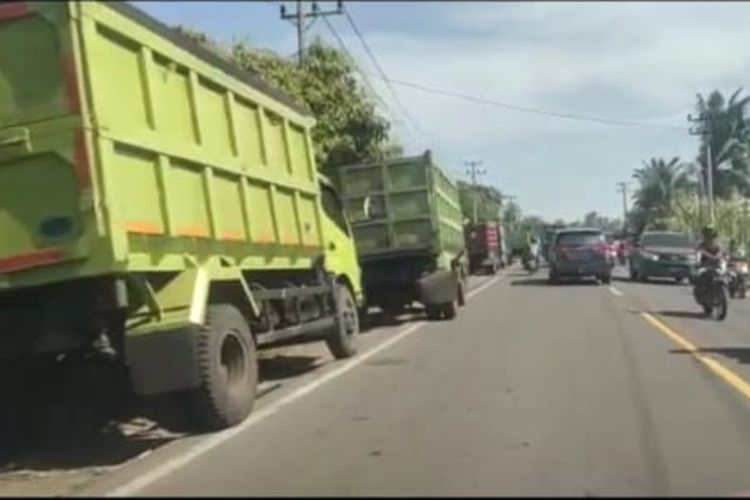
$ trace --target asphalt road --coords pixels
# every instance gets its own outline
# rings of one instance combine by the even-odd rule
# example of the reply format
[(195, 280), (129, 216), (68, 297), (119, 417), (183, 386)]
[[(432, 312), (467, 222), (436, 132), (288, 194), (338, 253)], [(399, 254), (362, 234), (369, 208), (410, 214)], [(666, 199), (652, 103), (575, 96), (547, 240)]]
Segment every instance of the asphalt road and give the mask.
[(314, 374), (259, 410), (254, 420), (227, 435), (196, 438), (111, 475), (83, 493), (158, 495), (734, 495), (750, 490), (750, 366), (750, 300), (733, 301), (726, 322), (701, 318), (687, 286), (613, 281), (612, 286), (584, 284), (546, 285), (544, 268), (533, 278), (516, 270), (478, 290), (454, 322), (408, 322), (385, 331), (370, 347), (380, 349), (355, 363)]

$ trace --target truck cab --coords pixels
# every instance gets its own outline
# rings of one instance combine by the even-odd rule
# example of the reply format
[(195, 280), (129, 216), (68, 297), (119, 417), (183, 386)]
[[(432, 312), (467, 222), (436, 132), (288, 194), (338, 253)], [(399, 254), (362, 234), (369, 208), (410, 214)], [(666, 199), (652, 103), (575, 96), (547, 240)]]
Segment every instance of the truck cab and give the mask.
[(357, 255), (356, 247), (350, 224), (345, 213), (343, 204), (339, 195), (332, 182), (327, 178), (319, 173), (319, 180), (321, 195), (321, 204), (323, 209), (322, 230), (325, 243), (325, 254), (327, 268), (336, 275), (337, 281), (342, 282), (348, 286), (359, 308), (364, 305), (364, 295), (362, 285), (362, 275)]

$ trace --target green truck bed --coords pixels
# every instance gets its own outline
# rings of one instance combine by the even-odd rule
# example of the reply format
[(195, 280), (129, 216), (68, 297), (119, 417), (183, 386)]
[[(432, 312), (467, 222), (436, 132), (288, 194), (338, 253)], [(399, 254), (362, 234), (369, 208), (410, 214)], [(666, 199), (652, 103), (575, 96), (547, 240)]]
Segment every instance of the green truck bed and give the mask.
[[(346, 210), (352, 224), (360, 260), (365, 261), (395, 254), (420, 253), (457, 255), (464, 247), (461, 210), (459, 205), (457, 187), (433, 161), (429, 151), (421, 156), (395, 159), (373, 164), (342, 167), (340, 171), (342, 192)], [(367, 206), (369, 214), (364, 214)]]
[(211, 430), (239, 423), (250, 411), (257, 389), (257, 348), (298, 339), (325, 340), (335, 358), (351, 357), (356, 351), (361, 280), (353, 242), (338, 194), (316, 171), (310, 135), (314, 120), (290, 99), (124, 2), (0, 2), (0, 359), (4, 363), (82, 352), (126, 365), (136, 393), (152, 395), (174, 392), (186, 395), (198, 421)]
[(457, 187), (434, 162), (431, 154), (428, 150), (421, 156), (393, 159), (371, 164), (340, 167), (340, 183), (346, 211), (352, 224), (354, 237), (362, 269), (363, 285), (367, 302), (378, 306), (388, 313), (397, 314), (406, 305), (416, 300), (426, 305), (430, 317), (444, 316), (449, 319), (456, 315), (455, 302), (462, 303), (466, 272), (462, 218)]
[(323, 249), (319, 192), (309, 132), (314, 120), (284, 96), (124, 2), (0, 2), (0, 201), (0, 290), (117, 272), (179, 271), (191, 265), (213, 267), (236, 266), (244, 270), (307, 268)]

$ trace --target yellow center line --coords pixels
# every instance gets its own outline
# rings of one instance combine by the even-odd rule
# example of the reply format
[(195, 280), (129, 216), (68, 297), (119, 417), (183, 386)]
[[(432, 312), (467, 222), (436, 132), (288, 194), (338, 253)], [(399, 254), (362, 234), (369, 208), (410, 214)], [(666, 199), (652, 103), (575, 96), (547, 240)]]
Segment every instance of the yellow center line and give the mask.
[(657, 329), (682, 347), (700, 362), (727, 383), (743, 394), (746, 398), (750, 400), (750, 384), (741, 377), (715, 360), (700, 352), (699, 348), (681, 335), (677, 333), (651, 314), (643, 312), (640, 314), (652, 325)]

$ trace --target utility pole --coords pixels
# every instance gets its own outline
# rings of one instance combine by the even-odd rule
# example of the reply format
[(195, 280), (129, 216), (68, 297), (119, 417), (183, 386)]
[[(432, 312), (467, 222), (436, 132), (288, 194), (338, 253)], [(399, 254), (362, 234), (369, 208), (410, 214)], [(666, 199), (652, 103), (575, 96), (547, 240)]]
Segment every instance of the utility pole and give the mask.
[[(281, 5), (280, 10), (281, 19), (290, 21), (296, 28), (298, 52), (298, 63), (300, 67), (303, 66), (305, 45), (304, 42), (304, 34), (317, 18), (332, 15), (339, 15), (343, 13), (343, 4), (342, 0), (338, 0), (336, 9), (331, 11), (321, 11), (318, 6), (317, 2), (312, 2), (312, 11), (306, 13), (304, 10), (304, 2), (301, 0), (296, 0), (296, 12), (288, 13), (285, 5)], [(312, 19), (309, 25), (305, 23), (308, 18)]]
[(617, 183), (619, 190), (622, 194), (623, 212), (623, 232), (625, 232), (627, 225), (627, 189), (628, 183), (624, 182)]
[(487, 173), (486, 170), (477, 168), (484, 163), (480, 160), (475, 160), (473, 161), (468, 161), (464, 162), (467, 167), (466, 173), (471, 176), (473, 197), (473, 224), (477, 225), (478, 219), (477, 189), (476, 175), (483, 175)]
[(696, 128), (691, 128), (689, 132), (692, 135), (699, 136), (706, 139), (706, 165), (707, 169), (706, 182), (706, 195), (708, 203), (708, 208), (709, 222), (712, 226), (715, 223), (714, 210), (713, 181), (713, 167), (711, 146), (712, 132), (706, 116), (703, 112), (699, 117), (694, 118), (689, 114), (687, 118), (690, 122), (699, 124)]

